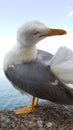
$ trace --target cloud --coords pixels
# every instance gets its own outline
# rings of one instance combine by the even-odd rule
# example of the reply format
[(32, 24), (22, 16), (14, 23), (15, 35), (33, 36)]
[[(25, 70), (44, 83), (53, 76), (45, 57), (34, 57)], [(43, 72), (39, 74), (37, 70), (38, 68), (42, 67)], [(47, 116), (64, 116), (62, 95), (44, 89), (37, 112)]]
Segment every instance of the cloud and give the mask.
[(71, 10), (68, 15), (68, 17), (72, 17), (73, 15), (73, 10)]
[(59, 36), (49, 37), (39, 42), (37, 45), (38, 48), (51, 53), (53, 54), (57, 53), (55, 52), (60, 48), (58, 47), (65, 46), (72, 50), (73, 52), (73, 34), (69, 35), (67, 34), (63, 36)]

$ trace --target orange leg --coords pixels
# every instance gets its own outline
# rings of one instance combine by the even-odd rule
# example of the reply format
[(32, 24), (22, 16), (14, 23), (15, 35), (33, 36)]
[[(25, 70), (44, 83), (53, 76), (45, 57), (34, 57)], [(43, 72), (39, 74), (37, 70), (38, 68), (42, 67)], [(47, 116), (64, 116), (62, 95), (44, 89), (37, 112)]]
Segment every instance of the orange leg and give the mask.
[(38, 98), (36, 98), (34, 103), (34, 107), (37, 107), (38, 105)]
[(17, 110), (16, 109), (16, 114), (27, 114), (35, 112), (34, 111), (34, 107), (38, 106), (38, 98), (33, 97), (32, 100), (32, 104), (27, 106), (23, 108), (21, 108)]

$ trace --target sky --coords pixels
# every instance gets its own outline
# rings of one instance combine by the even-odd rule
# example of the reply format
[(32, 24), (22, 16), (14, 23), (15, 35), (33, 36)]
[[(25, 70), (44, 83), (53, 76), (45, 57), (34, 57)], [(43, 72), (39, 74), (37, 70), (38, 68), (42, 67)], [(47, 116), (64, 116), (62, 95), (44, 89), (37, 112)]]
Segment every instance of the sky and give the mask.
[(47, 25), (48, 27), (57, 28), (61, 28), (67, 30), (67, 35), (64, 36), (50, 37), (40, 42), (37, 46), (42, 49), (51, 53), (55, 54), (55, 53), (60, 46), (66, 46), (72, 50), (73, 50), (73, 1), (71, 0), (35, 0), (37, 1), (33, 0), (0, 0), (0, 69), (2, 66), (3, 59), (8, 50), (13, 46), (16, 41), (16, 32), (18, 27), (22, 24), (28, 22), (26, 21), (36, 20), (40, 21)]

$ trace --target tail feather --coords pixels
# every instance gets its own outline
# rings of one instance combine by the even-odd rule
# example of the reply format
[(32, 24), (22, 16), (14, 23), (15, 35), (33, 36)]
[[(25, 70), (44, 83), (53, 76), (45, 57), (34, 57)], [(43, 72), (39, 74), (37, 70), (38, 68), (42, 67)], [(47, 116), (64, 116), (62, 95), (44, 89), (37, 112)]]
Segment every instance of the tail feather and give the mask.
[(53, 73), (62, 81), (67, 84), (70, 84), (68, 83), (73, 84), (73, 52), (69, 49), (65, 47), (60, 47), (59, 49), (53, 57), (50, 62), (50, 68)]

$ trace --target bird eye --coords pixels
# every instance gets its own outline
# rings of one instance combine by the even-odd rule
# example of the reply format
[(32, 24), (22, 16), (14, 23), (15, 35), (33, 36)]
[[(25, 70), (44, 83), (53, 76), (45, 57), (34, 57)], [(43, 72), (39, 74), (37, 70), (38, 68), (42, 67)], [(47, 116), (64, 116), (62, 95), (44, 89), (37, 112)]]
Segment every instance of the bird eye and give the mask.
[(34, 35), (40, 34), (39, 33), (39, 32), (35, 32)]

